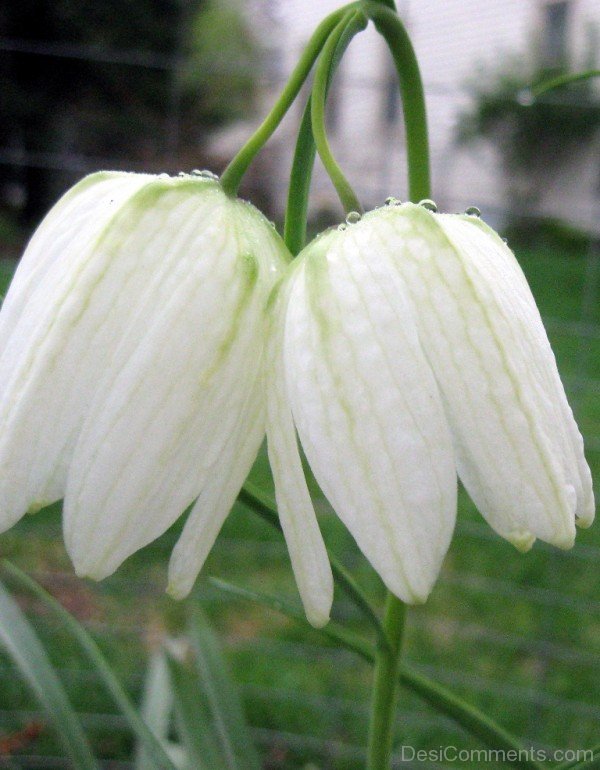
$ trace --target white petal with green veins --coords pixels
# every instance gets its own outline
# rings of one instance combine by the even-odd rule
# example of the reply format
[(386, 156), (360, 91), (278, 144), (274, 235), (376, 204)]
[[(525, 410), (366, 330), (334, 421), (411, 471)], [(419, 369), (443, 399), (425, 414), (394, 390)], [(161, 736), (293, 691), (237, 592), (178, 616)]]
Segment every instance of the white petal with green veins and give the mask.
[(293, 266), (284, 284), (278, 288), (271, 315), (272, 329), (269, 340), (267, 378), (267, 435), (269, 459), (274, 479), (277, 505), (297, 584), (308, 620), (313, 626), (320, 627), (327, 623), (333, 599), (333, 580), (327, 554), (305, 479), (298, 448), (285, 380), (283, 342), (290, 291), (297, 276), (301, 262), (297, 261)]
[(188, 518), (171, 556), (169, 567), (169, 593), (178, 600), (188, 595), (211, 549), (225, 519), (232, 507), (255, 459), (265, 433), (264, 380), (261, 372), (256, 378), (256, 383), (251, 389), (238, 417), (237, 426), (231, 432), (221, 453), (209, 471), (207, 481)]
[[(264, 343), (264, 309), (268, 292), (277, 274), (278, 237), (256, 213), (250, 223), (265, 255), (245, 251), (249, 241), (240, 228), (249, 224), (240, 203), (229, 201), (217, 187), (215, 206), (207, 213), (199, 199), (190, 207), (184, 202), (184, 217), (176, 209), (163, 211), (162, 227), (169, 237), (165, 251), (156, 255), (166, 264), (151, 301), (146, 302), (130, 320), (92, 404), (74, 454), (65, 497), (65, 541), (78, 573), (101, 578), (111, 573), (129, 555), (161, 534), (201, 492), (235, 425), (250, 382), (254, 382)], [(140, 233), (136, 249), (155, 250), (155, 243)], [(152, 206), (153, 217), (161, 219), (161, 201)]]
[[(118, 318), (112, 312), (92, 345), (91, 331), (99, 326), (93, 296), (111, 254), (98, 256), (97, 250), (107, 229), (127, 205), (153, 178), (145, 175), (103, 173), (90, 176), (66, 194), (48, 215), (34, 235), (18, 269), (0, 314), (0, 383), (0, 529), (9, 528), (32, 504), (55, 501), (64, 493), (65, 468), (72, 442), (97, 381), (97, 368), (102, 365), (104, 350), (119, 332)], [(88, 328), (79, 318), (92, 307)]]
[(518, 330), (518, 337), (522, 345), (527, 346), (526, 355), (532, 366), (533, 387), (542, 389), (546, 397), (540, 399), (541, 406), (550, 409), (547, 419), (554, 427), (556, 439), (560, 442), (565, 466), (565, 472), (577, 495), (576, 524), (583, 527), (589, 527), (594, 520), (595, 506), (591, 473), (583, 452), (583, 440), (568, 403), (552, 351), (538, 310), (525, 277), (513, 253), (493, 230), (480, 220), (472, 217), (459, 217), (465, 222), (482, 230), (490, 238), (486, 247), (493, 259), (489, 261), (499, 274), (494, 280), (500, 285), (509, 281), (511, 290), (504, 293), (504, 300), (510, 304), (512, 297), (519, 297), (518, 309), (514, 304), (508, 306)]
[[(459, 474), (481, 513), (500, 534), (524, 549), (537, 537), (563, 547), (572, 546), (577, 493), (571, 460), (564, 455), (564, 442), (554, 424), (555, 407), (536, 365), (548, 354), (539, 354), (540, 327), (531, 324), (533, 301), (527, 297), (513, 267), (500, 260), (488, 234), (459, 217), (435, 215), (409, 203), (381, 216), (379, 233), (396, 252), (396, 264), (407, 285), (414, 304), (421, 342), (438, 382), (454, 438)], [(532, 362), (532, 350), (539, 350)]]
[(311, 468), (325, 494), (389, 589), (408, 603), (425, 601), (437, 576), (453, 530), (456, 507), (456, 477), (451, 440), (433, 374), (420, 349), (414, 318), (395, 268), (394, 259), (367, 219), (308, 247), (290, 298), (284, 343), (287, 385), (297, 428)]

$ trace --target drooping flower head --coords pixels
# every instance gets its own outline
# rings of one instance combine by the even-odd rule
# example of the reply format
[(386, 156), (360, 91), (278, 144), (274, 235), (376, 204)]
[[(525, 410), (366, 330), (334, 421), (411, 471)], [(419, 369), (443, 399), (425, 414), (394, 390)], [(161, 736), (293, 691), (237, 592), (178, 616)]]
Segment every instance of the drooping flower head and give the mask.
[(456, 471), (483, 516), (498, 533), (524, 551), (538, 538), (566, 549), (573, 545), (576, 523), (587, 527), (595, 516), (591, 477), (583, 452), (583, 443), (567, 401), (541, 319), (523, 273), (511, 251), (477, 216), (436, 214), (417, 204), (389, 205), (364, 216), (360, 222), (321, 235), (298, 257), (280, 291), (273, 343), (268, 438), (279, 508), (307, 613), (317, 623), (325, 621), (331, 599), (331, 582), (301, 468), (294, 430), (295, 426), (313, 473), (329, 500), (389, 589), (408, 603), (425, 601), (437, 576), (452, 533), (456, 504)]
[(101, 578), (113, 572), (126, 557), (164, 532), (189, 505), (196, 501), (170, 563), (170, 589), (178, 597), (188, 592), (251, 466), (264, 434), (263, 357), (267, 299), (287, 260), (286, 248), (270, 224), (250, 205), (227, 197), (213, 178), (197, 175), (170, 177), (120, 173), (98, 173), (84, 179), (58, 202), (36, 231), (17, 270), (0, 315), (0, 527), (6, 530), (26, 512), (64, 497), (64, 530), (67, 547), (78, 574)]

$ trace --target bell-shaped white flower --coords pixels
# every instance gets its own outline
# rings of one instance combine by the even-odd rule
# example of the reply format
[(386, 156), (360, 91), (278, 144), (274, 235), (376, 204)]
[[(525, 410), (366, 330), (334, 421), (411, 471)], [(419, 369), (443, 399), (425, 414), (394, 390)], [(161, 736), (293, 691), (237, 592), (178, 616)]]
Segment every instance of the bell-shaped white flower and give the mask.
[(0, 528), (8, 528), (25, 512), (64, 497), (64, 530), (67, 547), (78, 574), (101, 578), (113, 572), (126, 557), (164, 532), (189, 505), (195, 502), (170, 564), (170, 591), (179, 597), (188, 592), (249, 470), (264, 434), (264, 355), (267, 297), (286, 264), (287, 251), (271, 225), (250, 205), (227, 197), (215, 180), (200, 176), (169, 177), (103, 172), (86, 178), (62, 198), (37, 230), (19, 266), (0, 315)]
[(364, 216), (360, 222), (326, 233), (307, 247), (292, 267), (279, 295), (279, 342), (274, 342), (272, 384), (267, 432), (279, 506), (303, 599), (309, 615), (325, 617), (331, 589), (318, 538), (304, 538), (304, 530), (314, 528), (314, 513), (307, 493), (293, 430), (294, 423), (311, 468), (326, 495), (390, 590), (408, 603), (424, 601), (434, 583), (455, 524), (456, 470), (483, 516), (498, 533), (526, 551), (536, 537), (564, 548), (573, 545), (576, 523), (587, 527), (595, 516), (591, 477), (583, 452), (583, 442), (568, 405), (541, 319), (526, 281), (512, 252), (492, 230), (474, 216), (438, 215), (419, 205), (389, 205)]

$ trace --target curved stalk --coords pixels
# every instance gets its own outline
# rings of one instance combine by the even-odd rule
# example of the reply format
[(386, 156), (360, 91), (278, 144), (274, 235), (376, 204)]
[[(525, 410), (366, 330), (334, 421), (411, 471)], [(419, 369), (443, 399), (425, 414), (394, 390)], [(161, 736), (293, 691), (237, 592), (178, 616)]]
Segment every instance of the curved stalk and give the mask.
[(351, 17), (348, 13), (338, 24), (328, 39), (323, 48), (317, 64), (310, 102), (311, 106), (311, 122), (312, 132), (317, 150), (325, 168), (337, 192), (341, 202), (346, 212), (355, 211), (361, 212), (362, 208), (352, 188), (335, 159), (331, 150), (327, 136), (325, 124), (325, 113), (327, 96), (331, 75), (331, 62)]
[(409, 198), (413, 203), (430, 197), (429, 149), (424, 91), (419, 66), (410, 38), (399, 16), (381, 3), (373, 2), (363, 2), (361, 6), (366, 14), (372, 19), (377, 29), (385, 39), (394, 59), (398, 75), (403, 106), (407, 153)]
[(311, 69), (329, 36), (331, 32), (348, 11), (356, 7), (357, 3), (352, 3), (327, 16), (316, 29), (279, 98), (263, 122), (252, 136), (240, 150), (226, 168), (221, 177), (221, 184), (226, 193), (231, 196), (235, 196), (241, 181), (251, 162), (274, 132), (297, 96)]
[[(312, 97), (309, 97), (302, 118), (297, 139), (290, 177), (284, 227), (284, 240), (292, 255), (296, 256), (305, 245), (306, 237), (309, 193), (316, 151), (316, 147), (312, 131)], [(335, 52), (330, 62), (327, 89), (328, 89), (336, 69), (346, 49), (354, 36), (365, 28), (366, 21), (363, 14), (355, 14), (350, 17), (342, 34), (339, 39)]]

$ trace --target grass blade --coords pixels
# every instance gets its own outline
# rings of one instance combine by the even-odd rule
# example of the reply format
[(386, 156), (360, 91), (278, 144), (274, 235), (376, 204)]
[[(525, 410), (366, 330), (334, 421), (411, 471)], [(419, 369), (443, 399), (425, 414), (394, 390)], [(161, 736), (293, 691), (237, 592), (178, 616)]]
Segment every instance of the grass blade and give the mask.
[[(400, 683), (415, 693), (437, 711), (446, 715), (470, 733), (492, 748), (500, 748), (510, 751), (522, 751), (523, 747), (519, 740), (486, 715), (441, 685), (403, 666), (399, 675)], [(306, 619), (302, 611), (278, 599), (247, 589), (235, 586), (218, 579), (210, 578), (211, 583), (220, 589), (239, 598), (256, 602), (285, 615), (298, 622), (305, 628), (321, 635), (358, 655), (368, 662), (374, 663), (374, 653), (372, 647), (360, 637), (343, 629), (332, 622), (320, 629), (313, 628)], [(519, 767), (539, 770), (540, 764), (532, 760), (521, 760), (517, 762)]]
[(210, 577), (210, 582), (217, 588), (240, 599), (247, 600), (257, 603), (284, 615), (295, 621), (307, 630), (328, 638), (331, 641), (357, 654), (368, 662), (373, 662), (374, 654), (370, 645), (358, 635), (347, 631), (332, 620), (324, 628), (317, 629), (310, 625), (302, 609), (277, 598), (248, 589), (236, 586), (220, 579)]
[[(175, 751), (178, 750), (183, 753), (181, 747), (169, 743), (169, 735), (174, 705), (174, 697), (167, 659), (165, 653), (161, 650), (151, 656), (145, 680), (144, 692), (141, 711), (142, 717), (151, 731), (161, 743), (177, 765), (183, 767), (184, 761), (173, 756)], [(138, 742), (135, 761), (135, 770), (146, 770), (151, 762), (151, 758), (147, 749), (142, 742)]]
[(79, 770), (98, 770), (99, 766), (92, 753), (77, 715), (69, 701), (64, 689), (54, 670), (38, 637), (20, 608), (0, 582), (0, 643), (18, 668), (52, 723), (68, 756), (75, 767)]
[(209, 711), (206, 705), (201, 682), (196, 669), (191, 648), (186, 641), (174, 641), (168, 648), (167, 660), (174, 696), (174, 707), (178, 732), (188, 758), (184, 765), (189, 770), (210, 770), (223, 767), (223, 760), (218, 749), (218, 742), (213, 731)]
[(202, 688), (204, 692), (218, 743), (224, 762), (223, 767), (229, 770), (261, 770), (261, 764), (254, 748), (236, 686), (220, 649), (219, 642), (202, 611), (197, 605), (191, 612), (189, 627), (189, 635)]
[(178, 770), (160, 743), (145, 723), (94, 641), (85, 629), (49, 594), (37, 583), (11, 563), (4, 560), (4, 569), (17, 583), (37, 597), (52, 613), (64, 628), (68, 630), (78, 642), (116, 704), (126, 718), (134, 734), (147, 750), (150, 762), (146, 769), (152, 768), (159, 770)]

